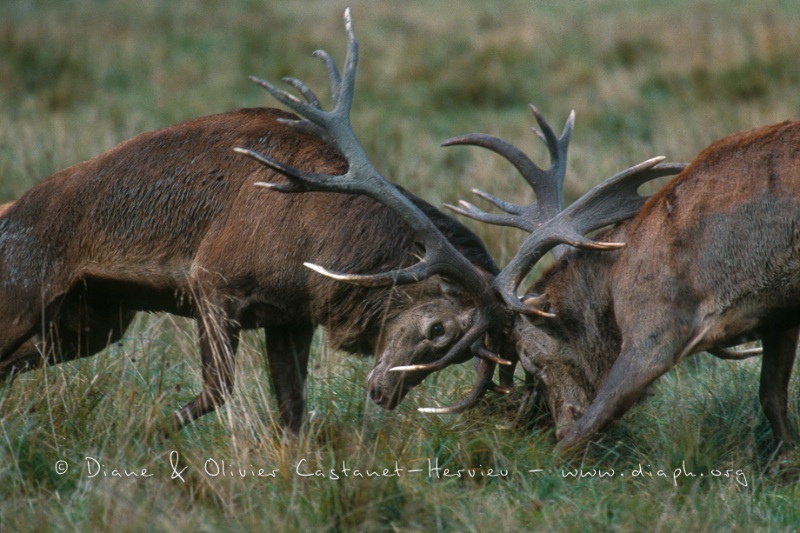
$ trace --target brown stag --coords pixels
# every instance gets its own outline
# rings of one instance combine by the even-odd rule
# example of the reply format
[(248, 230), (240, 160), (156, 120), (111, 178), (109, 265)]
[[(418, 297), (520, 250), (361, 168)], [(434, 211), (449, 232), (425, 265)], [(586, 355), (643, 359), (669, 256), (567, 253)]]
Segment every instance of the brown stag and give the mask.
[[(539, 378), (557, 426), (558, 451), (574, 449), (624, 414), (659, 376), (690, 355), (706, 350), (725, 358), (744, 358), (755, 352), (729, 352), (724, 347), (755, 339), (762, 339), (763, 353), (759, 398), (777, 442), (792, 441), (787, 411), (788, 385), (797, 347), (800, 318), (800, 127), (800, 122), (787, 122), (734, 135), (714, 143), (646, 203), (638, 215), (598, 235), (597, 240), (626, 244), (622, 249), (600, 253), (574, 249), (562, 255), (520, 299), (516, 295), (522, 277), (552, 245), (570, 241), (561, 236), (578, 228), (564, 217), (566, 210), (538, 227), (531, 225), (531, 218), (511, 210), (513, 215), (486, 215), (466, 204), (461, 211), (485, 222), (508, 224), (532, 231), (516, 258), (497, 278), (497, 286), (509, 306), (522, 314), (547, 312), (545, 319), (517, 319), (514, 332), (521, 364), (527, 372)], [(495, 150), (514, 162), (516, 150)], [(487, 145), (469, 137), (452, 143)]]
[[(310, 344), (315, 325), (324, 325), (333, 348), (391, 359), (397, 351), (417, 362), (435, 361), (454, 348), (473, 325), (478, 299), (441, 275), (398, 287), (343, 285), (303, 267), (306, 260), (345, 270), (380, 272), (397, 265), (411, 265), (420, 251), (416, 231), (383, 205), (363, 196), (326, 193), (278, 194), (253, 184), (283, 180), (279, 174), (233, 151), (234, 146), (258, 151), (313, 173), (341, 173), (349, 168), (346, 159), (316, 132), (293, 128), (294, 115), (276, 109), (244, 109), (193, 120), (135, 137), (92, 159), (55, 173), (27, 192), (0, 217), (0, 375), (9, 377), (26, 370), (94, 354), (121, 338), (136, 311), (163, 311), (197, 319), (204, 389), (172, 418), (176, 428), (222, 405), (234, 383), (234, 357), (241, 329), (262, 328), (265, 334), (269, 369), (283, 424), (295, 433), (301, 427)], [(445, 243), (463, 256), (475, 283), (490, 287), (497, 270), (483, 244), (473, 233), (412, 194), (402, 193), (403, 200), (425, 215)], [(328, 54), (318, 51), (330, 74), (334, 102), (349, 107), (352, 94)], [(348, 65), (344, 80), (354, 77), (356, 42), (348, 20)], [(320, 102), (304, 84), (290, 80), (315, 110)], [(374, 400), (390, 405), (395, 400), (373, 392)]]

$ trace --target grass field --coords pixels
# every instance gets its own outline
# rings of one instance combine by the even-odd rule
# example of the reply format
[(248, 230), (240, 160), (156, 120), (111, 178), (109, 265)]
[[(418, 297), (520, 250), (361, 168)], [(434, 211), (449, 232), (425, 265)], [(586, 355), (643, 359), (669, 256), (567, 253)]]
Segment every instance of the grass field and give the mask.
[[(791, 531), (800, 523), (800, 455), (793, 450), (776, 462), (769, 456), (770, 432), (757, 400), (759, 362), (730, 363), (699, 356), (659, 379), (653, 397), (634, 409), (576, 461), (553, 459), (554, 433), (546, 423), (523, 421), (510, 401), (493, 397), (465, 415), (449, 417), (419, 414), (416, 407), (453, 401), (471, 387), (471, 368), (453, 368), (427, 380), (394, 412), (384, 412), (365, 400), (364, 382), (371, 362), (328, 350), (321, 331), (314, 352), (309, 388), (310, 422), (299, 441), (282, 438), (256, 335), (246, 335), (237, 360), (237, 387), (228, 405), (166, 441), (155, 438), (156, 426), (200, 387), (194, 324), (159, 314), (139, 317), (123, 342), (97, 357), (26, 374), (0, 393), (0, 531), (46, 530), (181, 531), (252, 530), (512, 531), (516, 530)], [(533, 121), (526, 104), (535, 103), (559, 132), (571, 109), (578, 113), (565, 189), (570, 200), (616, 171), (656, 155), (687, 161), (710, 142), (729, 133), (800, 116), (800, 4), (794, 0), (732, 1), (603, 0), (594, 2), (466, 1), (374, 2), (350, 1), (362, 50), (353, 122), (370, 155), (387, 176), (436, 204), (468, 197), (472, 186), (522, 201), (531, 196), (508, 164), (482, 151), (439, 147), (444, 138), (473, 131), (493, 133), (514, 142), (546, 165), (546, 151), (528, 129)], [(246, 78), (250, 73), (272, 80), (292, 74), (325, 91), (327, 77), (311, 51), (324, 47), (340, 61), (344, 54), (343, 1), (263, 2), (252, 0), (210, 2), (6, 0), (0, 4), (0, 200), (14, 199), (52, 172), (98, 154), (132, 135), (196, 116), (274, 103)], [(522, 236), (512, 230), (474, 226), (503, 265), (515, 251)], [(800, 404), (797, 379), (792, 383), (791, 420), (798, 428)]]

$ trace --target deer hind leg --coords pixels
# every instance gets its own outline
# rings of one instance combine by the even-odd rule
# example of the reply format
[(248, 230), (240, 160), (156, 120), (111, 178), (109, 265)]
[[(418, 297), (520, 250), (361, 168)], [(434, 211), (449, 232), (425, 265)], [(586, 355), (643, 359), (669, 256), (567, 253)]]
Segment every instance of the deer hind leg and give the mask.
[(46, 321), (48, 330), (44, 337), (41, 333), (43, 329), (41, 319), (31, 321), (27, 328), (11, 326), (4, 333), (0, 333), (0, 370), (0, 378), (6, 383), (10, 384), (18, 374), (37, 369), (47, 365), (56, 364), (52, 360), (52, 356), (50, 348), (53, 325), (48, 318)]
[(11, 310), (10, 305), (5, 309), (0, 309), (0, 379), (11, 381), (18, 373), (41, 367), (45, 363), (37, 344), (41, 342), (41, 336), (37, 334), (42, 330), (42, 314), (41, 309), (33, 309), (28, 312), (23, 312), (18, 315), (3, 312)]
[(9, 374), (12, 378), (20, 373), (73, 360), (74, 359), (92, 356), (121, 339), (134, 316), (135, 312), (121, 309), (109, 314), (98, 313), (91, 309), (86, 316), (69, 315), (65, 317), (63, 308), (58, 317), (49, 323), (44, 337), (39, 333), (33, 334), (16, 349), (5, 357), (0, 365), (0, 375)]
[(40, 335), (36, 334), (27, 339), (17, 348), (3, 357), (0, 363), (0, 377), (3, 383), (10, 384), (19, 374), (42, 367), (45, 361), (43, 345), (42, 339)]
[[(206, 310), (200, 311), (197, 322), (199, 336), (203, 383), (203, 389), (194, 399), (173, 415), (173, 429), (177, 430), (201, 416), (214, 410), (223, 405), (234, 388), (235, 352), (238, 345), (241, 327), (218, 310)], [(204, 307), (210, 307), (207, 303)]]
[(306, 380), (308, 372), (308, 363), (310, 350), (314, 329), (312, 323), (295, 327), (264, 327), (267, 352), (267, 360), (272, 383), (278, 403), (281, 422), (288, 431), (297, 435), (301, 429), (305, 412), (306, 394)]
[(778, 443), (790, 444), (792, 440), (787, 407), (789, 381), (796, 355), (800, 326), (764, 336), (762, 340), (763, 354), (759, 394), (761, 405), (772, 429), (774, 437)]

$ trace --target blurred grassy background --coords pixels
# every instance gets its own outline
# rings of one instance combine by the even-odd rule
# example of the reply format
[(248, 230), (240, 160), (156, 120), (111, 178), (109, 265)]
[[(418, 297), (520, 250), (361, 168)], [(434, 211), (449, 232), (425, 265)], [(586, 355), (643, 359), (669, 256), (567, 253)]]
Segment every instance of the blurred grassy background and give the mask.
[[(134, 134), (205, 114), (274, 103), (246, 78), (250, 73), (273, 81), (290, 74), (325, 93), (327, 76), (310, 52), (323, 47), (341, 62), (345, 41), (341, 16), (346, 4), (352, 7), (361, 53), (353, 122), (369, 154), (386, 175), (436, 204), (468, 197), (472, 186), (524, 202), (531, 196), (507, 163), (483, 150), (437, 147), (450, 136), (477, 130), (505, 137), (546, 165), (546, 151), (527, 129), (534, 123), (526, 104), (535, 103), (559, 132), (571, 108), (577, 111), (566, 188), (570, 199), (616, 171), (658, 154), (686, 162), (711, 141), (731, 133), (800, 115), (800, 3), (794, 1), (599, 0), (594, 2), (466, 1), (395, 2), (355, 1), (262, 2), (251, 0), (212, 2), (6, 0), (0, 4), (0, 200), (14, 199), (52, 172), (98, 154)], [(215, 530), (219, 528), (340, 530), (635, 529), (794, 529), (800, 521), (800, 490), (790, 466), (777, 471), (763, 451), (770, 435), (757, 403), (757, 362), (740, 365), (697, 359), (660, 380), (655, 397), (633, 411), (584, 457), (582, 465), (631, 472), (639, 463), (672, 471), (684, 461), (689, 472), (731, 467), (747, 472), (747, 488), (727, 478), (681, 479), (676, 484), (659, 479), (570, 480), (550, 457), (554, 439), (551, 428), (519, 426), (505, 402), (495, 401), (459, 418), (420, 416), (414, 407), (454, 399), (469, 386), (469, 369), (453, 369), (423, 385), (396, 413), (377, 412), (364, 402), (363, 382), (370, 362), (329, 353), (320, 337), (309, 393), (314, 414), (307, 437), (297, 444), (281, 440), (272, 420), (274, 406), (259, 358), (260, 340), (250, 335), (239, 359), (237, 395), (218, 417), (208, 416), (165, 445), (150, 436), (160, 417), (190, 397), (199, 380), (193, 324), (167, 317), (142, 318), (123, 345), (100, 357), (22, 376), (0, 399), (0, 521), (1, 529)], [(452, 468), (492, 465), (513, 472), (504, 480), (440, 480), (412, 477), (334, 480), (299, 478), (292, 469), (302, 457), (329, 470), (337, 465), (423, 468), (430, 457)], [(212, 478), (201, 473), (207, 458), (281, 469), (278, 479)], [(159, 475), (145, 480), (89, 479), (80, 469), (88, 454), (116, 467), (150, 467)], [(521, 236), (510, 230), (474, 226), (503, 263), (514, 252)], [(169, 478), (169, 451), (178, 450), (193, 474), (185, 484)], [(72, 469), (62, 477), (53, 472), (56, 459), (69, 460)], [(798, 403), (794, 396), (791, 417), (797, 425)], [(797, 453), (784, 460), (797, 468)]]

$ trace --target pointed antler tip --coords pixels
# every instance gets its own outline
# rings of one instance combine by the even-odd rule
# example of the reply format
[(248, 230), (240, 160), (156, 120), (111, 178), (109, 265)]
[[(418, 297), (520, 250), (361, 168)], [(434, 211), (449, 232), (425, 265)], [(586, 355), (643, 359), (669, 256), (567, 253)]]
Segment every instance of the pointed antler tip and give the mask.
[(303, 265), (307, 268), (324, 275), (330, 275), (329, 271), (323, 267), (309, 262), (304, 262)]
[[(304, 262), (303, 265), (319, 274), (335, 280), (349, 283), (362, 284), (359, 280), (362, 276), (349, 274), (336, 272), (329, 270), (324, 267), (308, 262)], [(369, 278), (369, 276), (364, 276), (362, 277)]]
[(348, 282), (352, 281), (353, 276), (348, 275), (334, 272), (327, 269), (319, 265), (312, 263), (308, 262), (304, 262), (303, 265), (313, 271), (319, 274), (335, 280)]
[(281, 183), (261, 182), (254, 182), (253, 186), (269, 189), (276, 190), (280, 188), (279, 186), (282, 185), (286, 185), (285, 183)]
[(410, 365), (398, 366), (390, 368), (388, 372), (411, 372), (425, 370), (431, 370), (432, 365), (419, 364), (421, 365)]
[(345, 10), (344, 15), (345, 29), (349, 36), (354, 40), (354, 32), (351, 11), (349, 6)]
[(271, 84), (267, 81), (257, 76), (253, 75), (249, 75), (248, 78), (249, 80), (263, 88), (267, 88), (271, 87)]
[(417, 409), (419, 413), (434, 414), (458, 414), (466, 410), (462, 407), (458, 405), (454, 406), (434, 408), (426, 407), (420, 407)]
[(512, 306), (519, 311), (526, 314), (540, 316), (546, 318), (556, 318), (555, 314), (545, 311), (539, 306), (543, 303), (541, 297), (531, 296), (532, 297), (523, 298), (520, 303), (520, 306)]

